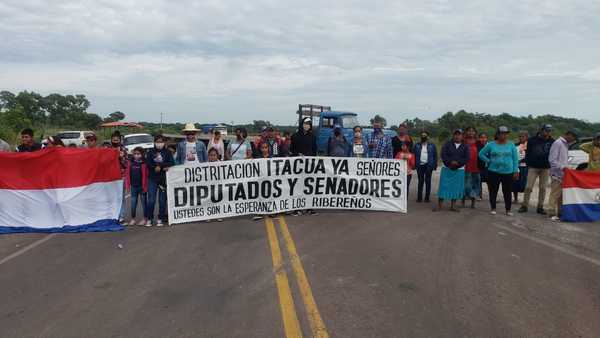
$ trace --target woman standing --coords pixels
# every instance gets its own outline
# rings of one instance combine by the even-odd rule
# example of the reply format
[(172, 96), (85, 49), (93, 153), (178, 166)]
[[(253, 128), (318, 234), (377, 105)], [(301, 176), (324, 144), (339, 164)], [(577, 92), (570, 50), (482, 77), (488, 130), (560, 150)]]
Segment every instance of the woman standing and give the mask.
[(504, 126), (500, 126), (497, 131), (496, 139), (485, 146), (479, 153), (479, 158), (487, 164), (488, 172), (488, 182), (491, 212), (492, 216), (496, 214), (496, 201), (500, 185), (502, 185), (502, 189), (506, 213), (507, 216), (512, 216), (511, 208), (512, 204), (512, 194), (513, 180), (518, 179), (519, 175), (518, 163), (519, 161), (517, 148), (514, 144), (508, 141), (509, 129)]
[(513, 186), (513, 190), (514, 202), (518, 204), (518, 194), (524, 192), (527, 184), (528, 168), (525, 159), (526, 152), (529, 135), (527, 131), (519, 131), (519, 141), (514, 145), (517, 147), (519, 162), (519, 179), (514, 182)]
[(457, 199), (461, 199), (464, 195), (464, 182), (465, 178), (464, 165), (468, 162), (469, 156), (468, 150), (466, 146), (463, 142), (463, 132), (460, 128), (454, 131), (452, 140), (448, 141), (442, 148), (441, 153), (441, 158), (444, 165), (441, 171), (438, 193), (438, 206), (432, 210), (435, 211), (442, 210), (443, 200), (451, 200), (450, 211), (459, 212), (455, 205)]
[(468, 148), (469, 154), (469, 160), (465, 167), (465, 195), (462, 202), (464, 208), (466, 199), (470, 199), (470, 208), (473, 209), (475, 208), (476, 199), (481, 195), (481, 182), (478, 155), (480, 149), (477, 143), (477, 131), (471, 127), (466, 129), (467, 130), (465, 139), (465, 143)]
[(410, 150), (408, 142), (403, 142), (400, 146), (400, 152), (396, 153), (395, 159), (400, 160), (407, 160), (407, 186), (406, 191), (408, 196), (410, 189), (410, 184), (412, 177), (413, 171), (415, 167), (415, 156)]
[(207, 148), (209, 149), (213, 148), (217, 150), (219, 156), (219, 160), (222, 160), (224, 157), (225, 149), (223, 140), (222, 140), (220, 131), (216, 130), (213, 130), (213, 135), (210, 139)]
[(356, 157), (360, 158), (368, 156), (368, 148), (366, 142), (363, 137), (362, 131), (362, 127), (356, 125), (353, 130), (354, 134), (352, 142), (351, 157)]

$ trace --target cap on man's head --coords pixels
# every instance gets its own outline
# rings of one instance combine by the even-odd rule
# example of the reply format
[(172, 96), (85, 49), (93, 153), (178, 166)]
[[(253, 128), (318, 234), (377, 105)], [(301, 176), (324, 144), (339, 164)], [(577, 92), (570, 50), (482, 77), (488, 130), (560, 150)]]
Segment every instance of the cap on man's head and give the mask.
[(550, 124), (544, 124), (541, 129), (545, 131), (548, 131), (549, 132), (553, 130), (553, 126)]
[(459, 134), (463, 134), (463, 130), (459, 128), (457, 129), (455, 129), (453, 133), (453, 135)]
[(576, 128), (572, 128), (567, 130), (566, 134), (569, 134), (573, 136), (577, 139), (579, 137), (580, 131)]
[(510, 132), (508, 128), (509, 127), (503, 126), (499, 126), (497, 130), (498, 133), (508, 133)]
[(304, 123), (302, 124), (312, 124), (312, 118), (308, 117), (304, 117), (306, 118), (303, 118), (302, 122)]
[(85, 139), (88, 140), (97, 140), (97, 136), (93, 133), (89, 133), (85, 135)]
[(333, 128), (334, 130), (337, 129), (341, 129), (341, 125), (337, 124), (335, 124)]

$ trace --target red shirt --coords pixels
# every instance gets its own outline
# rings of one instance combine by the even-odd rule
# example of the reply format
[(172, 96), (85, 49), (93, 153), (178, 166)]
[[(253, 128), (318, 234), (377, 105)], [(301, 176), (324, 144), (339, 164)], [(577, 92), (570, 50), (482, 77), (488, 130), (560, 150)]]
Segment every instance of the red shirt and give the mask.
[(415, 166), (415, 155), (409, 152), (406, 153), (402, 152), (398, 152), (395, 158), (396, 159), (406, 159), (407, 161), (407, 167), (408, 175), (412, 175), (412, 171), (414, 170)]
[(464, 170), (468, 173), (479, 173), (478, 162), (478, 150), (477, 143), (473, 143), (467, 146), (469, 146), (469, 160), (466, 165)]

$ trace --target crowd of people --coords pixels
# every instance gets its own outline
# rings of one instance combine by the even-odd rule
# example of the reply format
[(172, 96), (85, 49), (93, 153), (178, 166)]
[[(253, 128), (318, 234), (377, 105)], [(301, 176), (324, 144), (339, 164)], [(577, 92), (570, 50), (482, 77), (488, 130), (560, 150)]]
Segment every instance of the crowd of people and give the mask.
[[(435, 143), (430, 140), (428, 131), (419, 132), (419, 140), (414, 142), (406, 125), (402, 124), (398, 127), (396, 136), (392, 137), (384, 133), (381, 121), (374, 120), (372, 132), (365, 136), (362, 127), (355, 126), (351, 140), (345, 136), (340, 125), (335, 125), (327, 143), (326, 156), (407, 160), (407, 193), (415, 171), (417, 175), (417, 203), (430, 202), (433, 172), (441, 167), (437, 198), (433, 211), (441, 211), (446, 201), (450, 202), (449, 211), (459, 212), (458, 201), (465, 208), (468, 200), (470, 208), (475, 208), (477, 201), (483, 200), (483, 187), (486, 182), (491, 214), (497, 215), (497, 198), (501, 188), (506, 216), (513, 216), (512, 203), (518, 203), (519, 194), (524, 193), (518, 213), (529, 212), (532, 191), (537, 183), (538, 193), (536, 212), (556, 220), (560, 218), (563, 172), (568, 166), (568, 148), (578, 137), (578, 130), (570, 130), (554, 140), (552, 125), (545, 125), (532, 137), (525, 131), (518, 132), (518, 141), (514, 144), (510, 139), (510, 130), (504, 126), (498, 127), (492, 141), (472, 127), (454, 130), (451, 139), (444, 143), (439, 154)], [(221, 161), (294, 156), (317, 156), (317, 136), (313, 133), (312, 118), (306, 117), (295, 134), (277, 132), (271, 127), (264, 127), (259, 136), (251, 142), (245, 128), (235, 128), (235, 138), (226, 145), (220, 133), (214, 130), (207, 144), (198, 138), (199, 129), (189, 122), (182, 131), (185, 139), (175, 145), (167, 145), (167, 139), (161, 135), (154, 136), (154, 148), (146, 150), (138, 146), (129, 154), (122, 144), (122, 137), (118, 131), (112, 134), (110, 141), (101, 146), (119, 149), (119, 164), (124, 181), (123, 206), (120, 212), (120, 222), (125, 223), (125, 200), (128, 193), (131, 200), (131, 219), (127, 225), (160, 226), (167, 224), (166, 172), (174, 165)], [(600, 171), (600, 132), (591, 142), (581, 145), (581, 149), (589, 154), (588, 170)], [(19, 152), (41, 151), (42, 145), (34, 141), (34, 132), (25, 128), (21, 133), (21, 142), (15, 149)], [(47, 137), (47, 147), (66, 147), (58, 136)], [(96, 134), (86, 134), (86, 148), (98, 147)], [(550, 191), (547, 212), (544, 206), (548, 181), (550, 181)], [(136, 222), (138, 203), (142, 204), (143, 218)], [(0, 139), (0, 151), (10, 151), (8, 144)], [(314, 215), (316, 210), (304, 210), (305, 214)], [(294, 211), (293, 216), (302, 215), (303, 211)], [(155, 214), (156, 203), (159, 210)]]

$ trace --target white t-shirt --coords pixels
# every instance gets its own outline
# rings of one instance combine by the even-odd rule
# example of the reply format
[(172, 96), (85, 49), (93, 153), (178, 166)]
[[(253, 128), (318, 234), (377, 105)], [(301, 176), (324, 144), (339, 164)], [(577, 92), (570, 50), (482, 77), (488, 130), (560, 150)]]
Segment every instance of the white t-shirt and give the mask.
[(427, 164), (428, 162), (428, 144), (422, 144), (421, 152), (420, 157), (420, 164)]
[(185, 163), (196, 162), (197, 162), (197, 157), (196, 142), (186, 142), (186, 148)]
[(239, 160), (246, 159), (246, 155), (248, 150), (251, 150), (251, 146), (249, 142), (246, 140), (242, 140), (240, 146), (240, 142), (236, 140), (229, 143), (228, 148), (232, 158), (232, 160)]
[(206, 150), (210, 150), (211, 148), (215, 148), (217, 151), (221, 160), (224, 156), (224, 143), (222, 139), (220, 139), (217, 141), (213, 138), (211, 138), (208, 145), (208, 149)]

